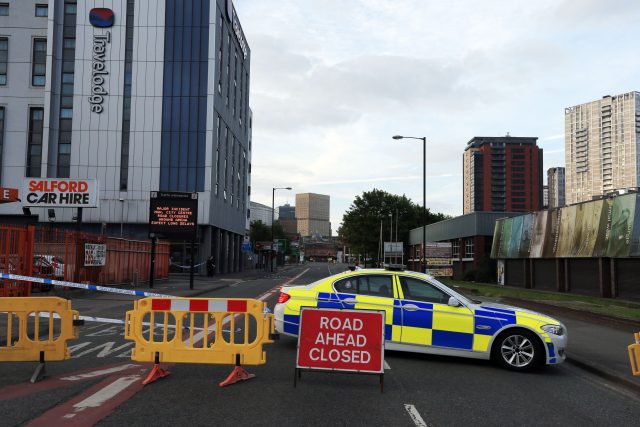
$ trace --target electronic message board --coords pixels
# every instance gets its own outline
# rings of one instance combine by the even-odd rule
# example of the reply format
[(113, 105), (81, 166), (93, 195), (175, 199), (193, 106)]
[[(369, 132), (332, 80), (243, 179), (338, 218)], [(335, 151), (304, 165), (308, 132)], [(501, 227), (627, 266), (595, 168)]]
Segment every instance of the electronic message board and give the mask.
[(159, 192), (151, 192), (150, 202), (149, 223), (149, 232), (169, 238), (194, 238), (197, 230), (198, 206), (198, 193), (170, 192)]

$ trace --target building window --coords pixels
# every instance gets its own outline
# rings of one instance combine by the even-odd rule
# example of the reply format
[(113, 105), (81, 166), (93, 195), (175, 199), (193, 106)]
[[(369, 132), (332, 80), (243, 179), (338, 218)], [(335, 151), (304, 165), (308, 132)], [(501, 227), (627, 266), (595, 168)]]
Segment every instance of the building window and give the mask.
[(33, 42), (32, 74), (32, 86), (44, 86), (46, 77), (45, 78), (46, 70), (46, 57), (47, 39), (34, 39)]
[(59, 127), (57, 161), (57, 177), (65, 178), (70, 176), (70, 167), (72, 132), (73, 102), (74, 70), (75, 68), (75, 47), (77, 6), (75, 0), (65, 0), (64, 7), (63, 32), (62, 67), (62, 76), (60, 104)]
[(44, 4), (36, 4), (35, 7), (35, 16), (38, 17), (47, 17), (48, 15), (48, 5)]
[(128, 187), (129, 154), (130, 132), (131, 106), (132, 82), (132, 64), (133, 38), (134, 0), (127, 0), (126, 24), (125, 37), (124, 87), (123, 96), (122, 133), (120, 171), (120, 191), (126, 191)]
[(460, 244), (458, 239), (452, 241), (452, 254), (453, 258), (459, 258), (460, 252)]
[(5, 117), (4, 119), (5, 110), (4, 107), (0, 107), (0, 172), (2, 169), (2, 158), (3, 148), (4, 128)]
[(0, 85), (7, 85), (7, 77), (8, 55), (8, 38), (0, 38)]
[(466, 238), (465, 241), (465, 258), (473, 258), (474, 254), (474, 243), (473, 238)]
[(41, 177), (41, 171), (42, 149), (43, 127), (43, 108), (30, 108), (29, 133), (27, 159), (27, 164), (26, 177)]
[(9, 4), (7, 3), (0, 3), (0, 16), (9, 16)]

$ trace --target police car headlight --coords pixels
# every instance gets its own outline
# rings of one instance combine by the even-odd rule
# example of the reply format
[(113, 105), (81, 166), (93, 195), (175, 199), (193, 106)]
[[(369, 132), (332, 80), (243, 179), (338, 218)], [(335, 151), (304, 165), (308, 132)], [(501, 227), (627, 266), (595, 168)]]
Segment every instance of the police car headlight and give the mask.
[(541, 327), (542, 330), (548, 333), (555, 334), (553, 335), (561, 336), (564, 334), (564, 330), (562, 326), (559, 325), (549, 324)]

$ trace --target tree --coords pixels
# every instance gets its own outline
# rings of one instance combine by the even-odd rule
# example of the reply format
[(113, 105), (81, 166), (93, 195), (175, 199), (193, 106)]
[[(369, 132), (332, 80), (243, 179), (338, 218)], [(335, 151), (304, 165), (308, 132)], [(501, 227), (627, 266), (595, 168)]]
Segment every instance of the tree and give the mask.
[(342, 224), (337, 233), (351, 249), (352, 253), (366, 254), (377, 261), (380, 236), (380, 226), (382, 221), (383, 242), (389, 240), (391, 223), (390, 218), (393, 214), (393, 233), (395, 241), (395, 229), (397, 220), (398, 241), (408, 243), (410, 230), (422, 226), (426, 216), (426, 225), (449, 218), (442, 213), (432, 214), (428, 208), (425, 216), (422, 206), (415, 204), (404, 195), (400, 196), (391, 194), (374, 188), (372, 191), (364, 192), (361, 196), (357, 196), (343, 217)]
[(255, 242), (262, 241), (271, 241), (271, 228), (264, 223), (260, 220), (257, 220), (250, 223), (250, 237), (251, 241)]

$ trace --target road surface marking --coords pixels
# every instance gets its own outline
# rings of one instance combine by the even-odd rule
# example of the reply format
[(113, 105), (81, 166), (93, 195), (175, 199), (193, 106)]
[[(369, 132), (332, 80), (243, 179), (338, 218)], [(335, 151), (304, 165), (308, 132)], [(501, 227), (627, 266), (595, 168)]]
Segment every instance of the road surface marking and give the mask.
[(73, 405), (74, 412), (64, 415), (63, 418), (67, 419), (75, 417), (78, 412), (81, 412), (88, 408), (96, 408), (102, 406), (107, 401), (118, 395), (121, 392), (135, 382), (141, 379), (141, 376), (137, 375), (128, 376), (119, 378), (84, 400)]
[(72, 381), (83, 380), (95, 377), (114, 373), (142, 366), (141, 365), (133, 364), (123, 364), (125, 365), (116, 366), (111, 368), (94, 371), (72, 376), (64, 377), (59, 379), (67, 381)]
[(413, 404), (404, 404), (404, 406), (406, 410), (412, 419), (412, 420), (417, 427), (427, 427), (427, 425)]
[(384, 369), (386, 370), (390, 370), (391, 368), (389, 364), (388, 364), (386, 360), (384, 360)]

